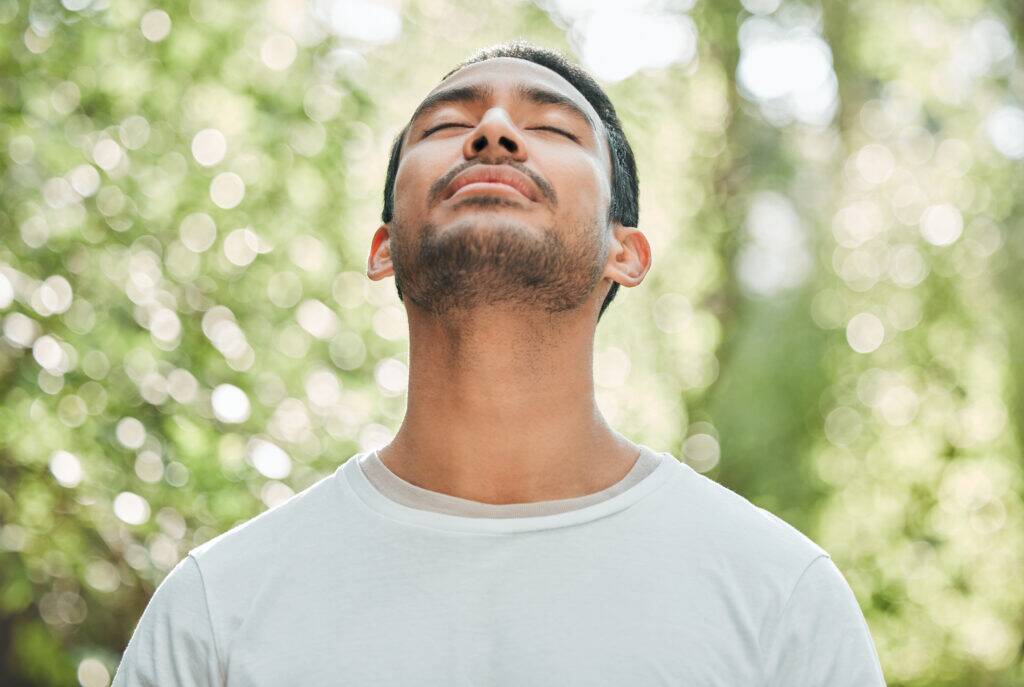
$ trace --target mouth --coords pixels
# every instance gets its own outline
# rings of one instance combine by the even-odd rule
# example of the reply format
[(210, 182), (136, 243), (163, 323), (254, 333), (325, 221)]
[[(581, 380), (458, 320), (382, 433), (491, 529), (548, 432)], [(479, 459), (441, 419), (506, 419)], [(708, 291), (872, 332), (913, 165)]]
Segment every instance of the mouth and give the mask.
[(473, 182), (459, 187), (456, 191), (448, 196), (449, 200), (473, 195), (510, 195), (518, 197), (525, 200), (532, 200), (518, 188), (501, 182)]
[(475, 165), (456, 176), (449, 184), (443, 195), (444, 201), (459, 196), (484, 193), (508, 195), (513, 194), (520, 196), (532, 202), (537, 202), (539, 194), (532, 179), (515, 169), (505, 165)]

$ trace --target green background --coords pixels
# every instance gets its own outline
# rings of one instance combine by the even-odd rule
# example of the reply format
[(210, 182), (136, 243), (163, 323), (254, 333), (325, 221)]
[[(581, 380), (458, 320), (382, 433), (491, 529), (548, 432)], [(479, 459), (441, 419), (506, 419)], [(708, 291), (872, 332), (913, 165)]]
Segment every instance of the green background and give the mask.
[[(402, 419), (407, 352), (405, 314), (390, 280), (370, 283), (364, 273), (371, 235), (377, 227), (389, 144), (415, 106), (445, 72), (477, 48), (520, 36), (577, 57), (571, 22), (551, 7), (525, 2), (398, 2), (402, 31), (389, 43), (318, 29), (299, 2), (15, 2), (0, 0), (0, 670), (5, 685), (106, 685), (153, 589), (190, 549), (324, 478), (353, 453), (385, 443)], [(760, 21), (802, 25), (827, 43), (839, 91), (835, 115), (818, 125), (785, 116), (787, 103), (758, 101), (739, 84), (740, 30), (752, 15), (737, 2), (662, 3), (693, 22), (696, 58), (604, 82), (639, 159), (642, 228), (653, 246), (653, 268), (639, 289), (622, 289), (598, 326), (594, 365), (599, 404), (612, 425), (634, 440), (674, 455), (799, 528), (831, 553), (862, 604), (890, 685), (1024, 685), (1024, 612), (1021, 431), (1024, 426), (1024, 193), (1019, 142), (1023, 85), (1020, 2), (864, 0), (803, 5), (787, 1)]]

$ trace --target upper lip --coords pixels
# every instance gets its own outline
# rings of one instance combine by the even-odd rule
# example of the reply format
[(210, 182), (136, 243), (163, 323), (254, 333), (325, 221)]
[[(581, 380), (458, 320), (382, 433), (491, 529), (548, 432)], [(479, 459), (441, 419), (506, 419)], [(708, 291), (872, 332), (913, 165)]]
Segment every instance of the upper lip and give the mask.
[(517, 190), (532, 201), (537, 201), (538, 191), (535, 183), (526, 175), (511, 167), (500, 165), (475, 165), (457, 175), (449, 184), (444, 194), (444, 199), (448, 199), (462, 187), (472, 183), (485, 182), (499, 183), (507, 185)]

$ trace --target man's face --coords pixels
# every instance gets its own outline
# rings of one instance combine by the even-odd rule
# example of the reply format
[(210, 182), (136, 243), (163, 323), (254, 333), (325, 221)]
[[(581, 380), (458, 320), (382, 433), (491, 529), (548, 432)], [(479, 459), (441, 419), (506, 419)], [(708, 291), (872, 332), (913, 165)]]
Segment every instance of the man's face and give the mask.
[(579, 307), (589, 298), (600, 281), (608, 250), (606, 217), (610, 200), (610, 159), (605, 131), (597, 113), (575, 88), (555, 72), (526, 60), (495, 58), (464, 67), (435, 88), (422, 103), (408, 126), (395, 182), (393, 219), (389, 225), (391, 260), (404, 298), (435, 314), (502, 303), (509, 306), (556, 312)]

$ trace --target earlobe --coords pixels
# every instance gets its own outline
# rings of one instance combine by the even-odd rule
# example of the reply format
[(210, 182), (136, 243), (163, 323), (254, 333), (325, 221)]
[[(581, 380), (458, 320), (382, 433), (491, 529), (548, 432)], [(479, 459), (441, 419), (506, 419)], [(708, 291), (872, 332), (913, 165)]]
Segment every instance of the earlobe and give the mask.
[(652, 261), (650, 245), (644, 234), (635, 227), (627, 227), (615, 222), (613, 225), (608, 257), (603, 276), (626, 287), (634, 287), (642, 282), (650, 268)]
[(394, 274), (391, 257), (390, 244), (390, 234), (386, 224), (382, 224), (375, 233), (372, 240), (367, 266), (367, 276), (372, 280), (377, 281)]

